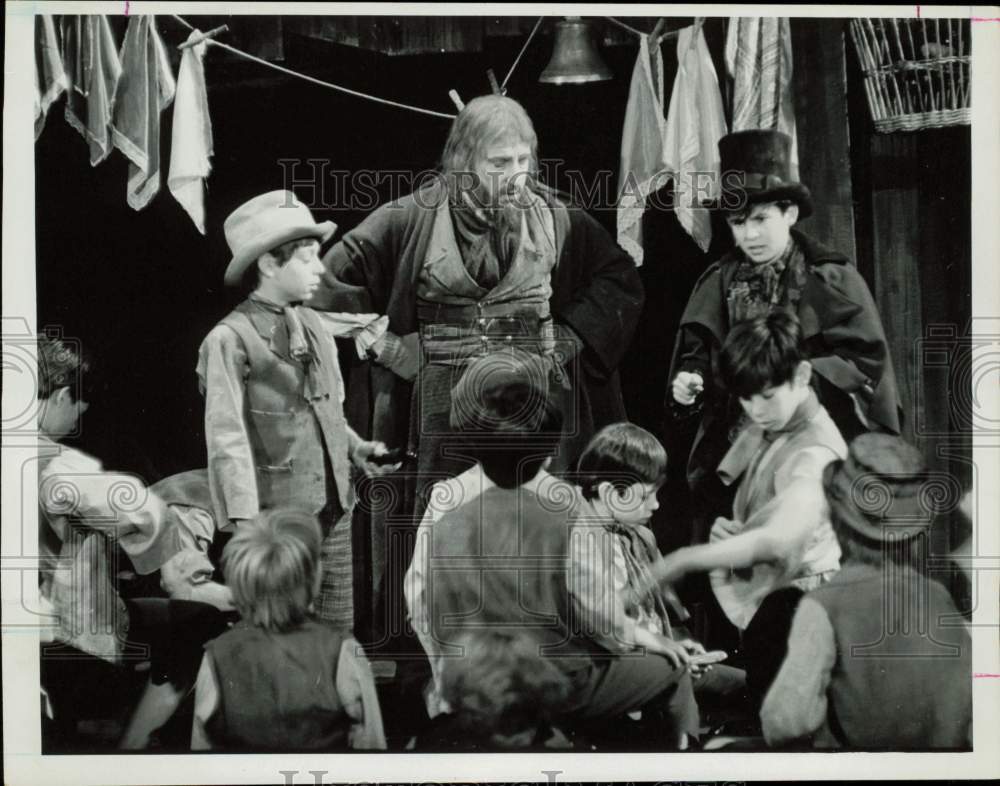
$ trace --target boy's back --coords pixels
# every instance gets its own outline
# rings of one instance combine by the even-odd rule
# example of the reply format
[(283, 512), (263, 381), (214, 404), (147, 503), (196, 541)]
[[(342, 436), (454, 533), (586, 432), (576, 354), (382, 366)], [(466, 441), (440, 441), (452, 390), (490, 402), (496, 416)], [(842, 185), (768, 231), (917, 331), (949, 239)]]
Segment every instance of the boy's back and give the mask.
[(214, 740), (225, 747), (283, 751), (346, 748), (350, 720), (346, 714), (336, 688), (336, 670), (345, 635), (333, 627), (316, 621), (308, 621), (290, 631), (279, 633), (248, 625), (239, 625), (207, 645), (215, 669), (220, 701), (218, 710), (206, 725)]
[(943, 585), (908, 568), (888, 565), (883, 569), (851, 563), (827, 585), (812, 592), (806, 597), (819, 603), (827, 613), (835, 635), (838, 667), (834, 670), (828, 692), (837, 729), (826, 726), (827, 744), (838, 738), (841, 745), (871, 748), (961, 748), (968, 744), (968, 709), (971, 705), (971, 642), (959, 613)]

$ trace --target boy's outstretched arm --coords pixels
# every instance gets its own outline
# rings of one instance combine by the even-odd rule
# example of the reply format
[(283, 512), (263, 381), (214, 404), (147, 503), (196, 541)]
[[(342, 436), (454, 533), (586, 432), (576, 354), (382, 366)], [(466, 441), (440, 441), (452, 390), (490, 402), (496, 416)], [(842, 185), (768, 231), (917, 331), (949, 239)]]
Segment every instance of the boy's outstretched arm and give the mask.
[(795, 570), (809, 537), (823, 516), (824, 502), (821, 489), (812, 478), (794, 478), (783, 491), (748, 521), (744, 532), (729, 538), (700, 545), (681, 548), (665, 556), (651, 568), (651, 573), (659, 583), (674, 583), (689, 573), (709, 571), (720, 568), (739, 569), (762, 563), (782, 562), (788, 570)]

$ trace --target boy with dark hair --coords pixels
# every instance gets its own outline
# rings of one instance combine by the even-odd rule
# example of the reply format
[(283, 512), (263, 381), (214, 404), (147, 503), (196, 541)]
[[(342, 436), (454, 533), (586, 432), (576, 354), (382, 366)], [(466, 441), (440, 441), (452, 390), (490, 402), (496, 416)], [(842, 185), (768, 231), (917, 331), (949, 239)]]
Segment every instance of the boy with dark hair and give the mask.
[(296, 504), (319, 516), (323, 532), (323, 584), (317, 605), (318, 616), (351, 630), (354, 626), (351, 535), (354, 495), (349, 472), (352, 462), (368, 474), (379, 474), (397, 467), (379, 467), (369, 459), (387, 450), (382, 443), (363, 441), (347, 424), (343, 411), (344, 390), (334, 336), (346, 334), (376, 320), (373, 314), (346, 320), (299, 305), (317, 289), (323, 269), (318, 253), (321, 241), (327, 240), (337, 227), (331, 222), (316, 223), (308, 208), (298, 203), (290, 191), (276, 191), (257, 196), (235, 210), (226, 220), (224, 230), (233, 255), (225, 274), (226, 285), (254, 282), (252, 293), (210, 332), (199, 349), (198, 375), (206, 398), (205, 421), (210, 485), (218, 526), (229, 532), (267, 508)]
[[(802, 592), (816, 588), (833, 576), (839, 567), (840, 550), (832, 531), (822, 490), (822, 473), (827, 464), (846, 455), (846, 444), (810, 384), (812, 366), (803, 353), (799, 322), (793, 314), (780, 310), (737, 324), (727, 337), (718, 363), (725, 386), (737, 396), (750, 422), (737, 438), (717, 470), (724, 485), (739, 481), (731, 519), (717, 518), (711, 530), (709, 543), (681, 548), (662, 558), (652, 572), (662, 582), (673, 583), (692, 572), (708, 572), (713, 592), (730, 621), (743, 633), (743, 647), (748, 659), (748, 686), (758, 701), (777, 668), (795, 602)], [(797, 588), (789, 592), (776, 592), (765, 605), (768, 594), (789, 587)]]
[(715, 667), (688, 662), (690, 657), (704, 655), (705, 649), (682, 625), (690, 616), (670, 587), (655, 587), (650, 578), (650, 567), (661, 557), (654, 535), (647, 524), (659, 506), (657, 495), (666, 473), (668, 455), (659, 441), (648, 431), (626, 422), (607, 426), (595, 435), (579, 459), (575, 479), (582, 494), (571, 536), (570, 589), (576, 611), (585, 628), (610, 652), (627, 653), (641, 648), (664, 656), (679, 668), (687, 667), (692, 675), (695, 693), (737, 703), (746, 679), (742, 670), (723, 665)]
[(788, 654), (764, 702), (761, 714), (764, 737), (771, 746), (807, 741), (814, 746), (900, 750), (927, 749), (971, 749), (971, 641), (959, 613), (945, 588), (918, 569), (918, 558), (925, 553), (933, 514), (926, 504), (935, 495), (927, 493), (936, 481), (928, 473), (920, 451), (895, 436), (865, 433), (852, 441), (847, 459), (830, 463), (824, 473), (824, 488), (844, 560), (843, 568), (830, 582), (804, 596), (795, 613), (788, 642)]
[[(543, 484), (539, 478), (560, 441), (561, 413), (549, 400), (549, 366), (542, 358), (514, 350), (481, 356), (470, 363), (454, 390), (451, 423), (465, 441), (466, 454), (477, 462), (485, 482), (472, 485), (472, 493), (442, 515), (425, 534), (430, 544), (416, 553), (415, 560), (423, 560), (416, 594), (410, 581), (411, 615), (418, 600), (428, 623), (424, 642), (438, 675), (447, 673), (460, 635), (470, 630), (499, 627), (536, 636), (539, 654), (565, 673), (572, 688), (558, 715), (574, 721), (613, 721), (626, 713), (647, 706), (659, 708), (667, 718), (659, 744), (677, 746), (687, 730), (698, 727), (688, 674), (661, 656), (649, 654), (621, 657), (609, 653), (574, 627), (567, 584), (567, 566), (574, 497), (565, 486)], [(464, 485), (457, 477), (453, 489), (460, 492)]]

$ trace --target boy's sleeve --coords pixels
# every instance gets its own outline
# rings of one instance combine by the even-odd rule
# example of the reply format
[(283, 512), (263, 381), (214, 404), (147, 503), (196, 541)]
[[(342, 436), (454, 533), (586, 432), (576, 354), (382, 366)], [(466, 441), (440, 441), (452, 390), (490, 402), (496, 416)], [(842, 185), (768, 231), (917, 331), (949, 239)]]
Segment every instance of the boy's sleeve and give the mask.
[(214, 667), (210, 654), (206, 652), (204, 656), (197, 676), (195, 688), (194, 716), (192, 725), (191, 750), (208, 750), (214, 747), (207, 730), (207, 723), (218, 709), (219, 703), (219, 694)]
[(585, 634), (612, 652), (626, 652), (635, 648), (635, 635), (636, 621), (627, 615), (616, 579), (614, 537), (605, 527), (578, 522), (570, 530), (570, 562), (567, 577), (569, 590), (574, 610)]
[(199, 351), (198, 373), (205, 395), (205, 424), (209, 480), (214, 502), (222, 508), (216, 512), (222, 518), (217, 523), (220, 528), (227, 527), (231, 519), (251, 519), (260, 511), (255, 466), (244, 416), (245, 381), (248, 371), (246, 353), (236, 332), (220, 324), (207, 336)]
[(769, 746), (776, 746), (811, 736), (823, 725), (827, 714), (827, 691), (836, 657), (835, 637), (829, 618), (821, 605), (806, 596), (800, 603), (794, 616), (788, 642), (788, 652), (780, 669), (765, 698), (760, 715), (764, 736)]
[(355, 749), (378, 749), (383, 750), (387, 748), (384, 732), (383, 723), (372, 671), (360, 645), (354, 637), (348, 637), (342, 643), (337, 665), (336, 680), (336, 689), (344, 710), (354, 721), (350, 735), (350, 746)]

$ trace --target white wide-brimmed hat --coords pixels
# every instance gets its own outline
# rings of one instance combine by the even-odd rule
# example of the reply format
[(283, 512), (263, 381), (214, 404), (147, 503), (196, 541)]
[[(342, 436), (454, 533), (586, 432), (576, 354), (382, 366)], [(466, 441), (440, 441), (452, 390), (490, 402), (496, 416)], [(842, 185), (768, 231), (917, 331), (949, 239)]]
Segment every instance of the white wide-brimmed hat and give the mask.
[(229, 215), (224, 224), (224, 233), (233, 256), (225, 272), (224, 279), (226, 285), (234, 286), (239, 284), (246, 269), (264, 253), (288, 241), (315, 236), (321, 243), (331, 237), (338, 226), (332, 221), (316, 222), (308, 208), (299, 202), (292, 192), (285, 190), (277, 190), (257, 196), (240, 206)]

